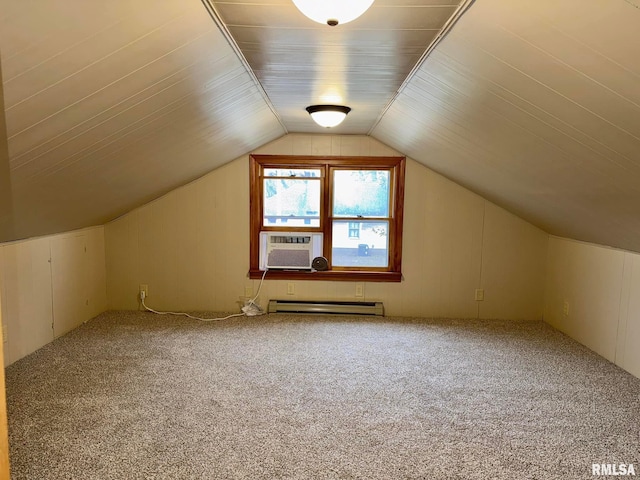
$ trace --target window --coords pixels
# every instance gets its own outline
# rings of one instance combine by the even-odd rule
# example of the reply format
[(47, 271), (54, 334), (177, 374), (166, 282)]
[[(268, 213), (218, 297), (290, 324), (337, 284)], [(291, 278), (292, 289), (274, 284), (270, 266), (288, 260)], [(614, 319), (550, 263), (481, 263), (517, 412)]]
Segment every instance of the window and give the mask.
[(260, 232), (295, 232), (322, 233), (322, 251), (329, 264), (329, 270), (320, 272), (269, 270), (268, 278), (297, 279), (323, 279), (377, 281), (401, 281), (401, 260), (405, 157), (335, 157), (252, 155), (250, 159), (251, 218), (250, 227), (250, 278), (259, 278), (263, 273), (260, 269)]

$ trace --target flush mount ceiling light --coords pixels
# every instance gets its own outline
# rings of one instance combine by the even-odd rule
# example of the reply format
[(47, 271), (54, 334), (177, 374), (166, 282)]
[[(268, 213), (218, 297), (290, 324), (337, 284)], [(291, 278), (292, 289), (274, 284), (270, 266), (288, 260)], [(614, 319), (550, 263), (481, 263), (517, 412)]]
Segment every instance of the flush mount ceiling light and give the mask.
[(328, 128), (336, 126), (342, 122), (346, 116), (351, 110), (351, 108), (346, 106), (330, 105), (316, 105), (305, 108), (315, 122), (320, 126)]
[(361, 15), (373, 4), (374, 0), (293, 0), (293, 2), (302, 13), (309, 18), (319, 23), (326, 24), (330, 26), (334, 26), (352, 21)]

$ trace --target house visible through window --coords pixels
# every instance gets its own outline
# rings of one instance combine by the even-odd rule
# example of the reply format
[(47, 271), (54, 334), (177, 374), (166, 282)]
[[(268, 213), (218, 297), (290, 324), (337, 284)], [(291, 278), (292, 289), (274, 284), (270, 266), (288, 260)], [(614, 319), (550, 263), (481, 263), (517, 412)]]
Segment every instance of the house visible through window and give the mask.
[(311, 272), (269, 271), (268, 276), (275, 278), (310, 278), (359, 279), (389, 281), (400, 281), (405, 157), (313, 157), (252, 155), (250, 172), (251, 204), (251, 222), (250, 277), (255, 278), (262, 274), (260, 260), (261, 239), (267, 232), (308, 233), (322, 239), (318, 250), (328, 259), (329, 270), (325, 272)]

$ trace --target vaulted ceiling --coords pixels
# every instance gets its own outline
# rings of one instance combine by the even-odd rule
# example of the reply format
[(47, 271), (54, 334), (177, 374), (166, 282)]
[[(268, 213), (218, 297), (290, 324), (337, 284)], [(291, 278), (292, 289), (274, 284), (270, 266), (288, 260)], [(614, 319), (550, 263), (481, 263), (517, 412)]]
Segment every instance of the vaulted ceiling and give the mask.
[(105, 222), (289, 132), (325, 132), (310, 121), (304, 107), (318, 103), (341, 103), (353, 108), (346, 121), (330, 133), (370, 135), (556, 235), (640, 251), (640, 42), (635, 41), (640, 24), (640, 0), (378, 0), (359, 20), (332, 28), (305, 18), (289, 0), (149, 0), (96, 2), (83, 0), (0, 0), (0, 47), (9, 162), (0, 165), (10, 175), (13, 225), (1, 232), (0, 241), (47, 234)]

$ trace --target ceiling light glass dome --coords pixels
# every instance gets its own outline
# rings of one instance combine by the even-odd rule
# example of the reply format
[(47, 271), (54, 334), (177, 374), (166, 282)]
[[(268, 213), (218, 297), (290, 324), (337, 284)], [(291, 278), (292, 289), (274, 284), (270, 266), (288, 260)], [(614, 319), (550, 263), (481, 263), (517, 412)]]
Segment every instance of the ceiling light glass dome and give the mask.
[(314, 105), (306, 108), (307, 112), (311, 115), (312, 119), (319, 125), (326, 128), (334, 127), (340, 124), (351, 110), (351, 108), (346, 106), (330, 105)]
[(357, 18), (361, 15), (373, 4), (374, 0), (292, 0), (298, 9), (307, 17), (319, 23), (335, 26), (339, 24), (347, 23)]

